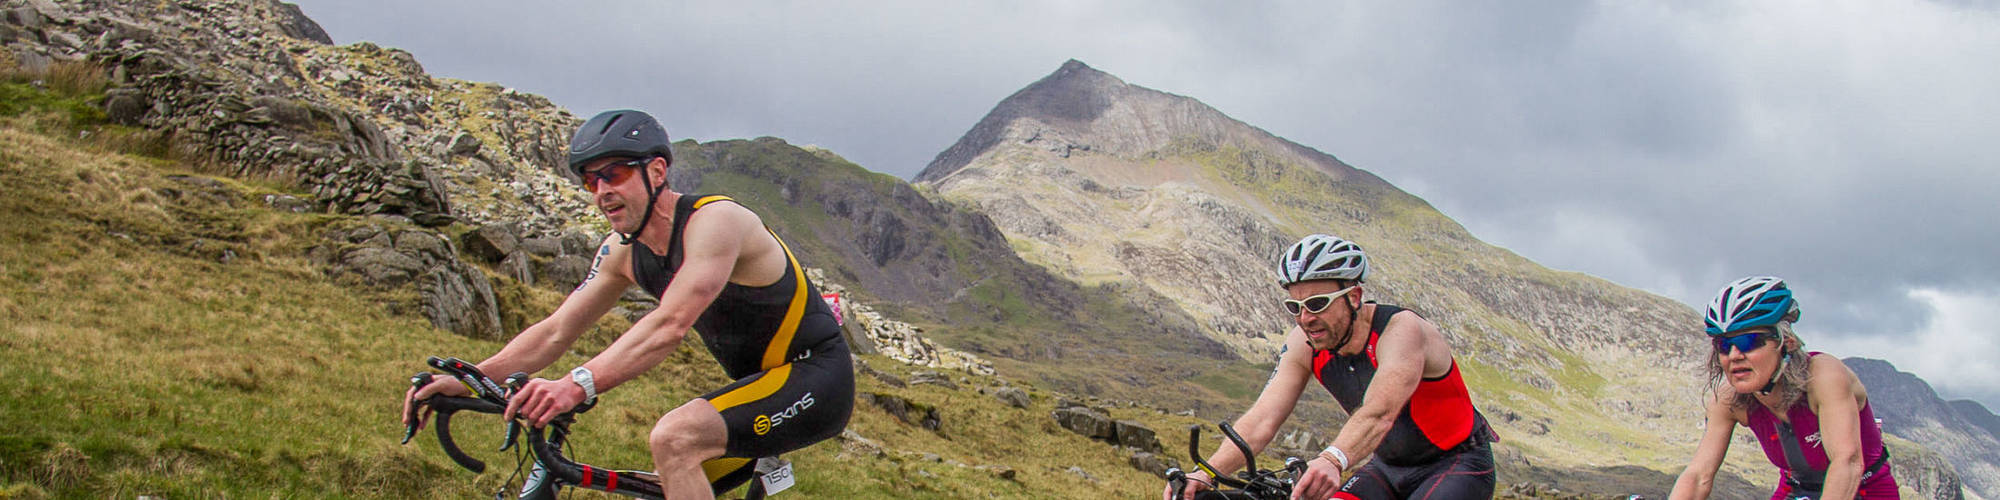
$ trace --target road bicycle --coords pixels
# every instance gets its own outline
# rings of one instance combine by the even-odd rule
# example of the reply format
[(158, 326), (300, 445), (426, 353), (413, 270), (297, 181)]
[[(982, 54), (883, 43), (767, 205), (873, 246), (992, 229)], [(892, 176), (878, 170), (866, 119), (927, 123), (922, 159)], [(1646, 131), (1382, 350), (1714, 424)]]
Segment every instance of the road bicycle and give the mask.
[[(524, 425), (518, 417), (507, 421), (505, 440), (499, 450), (521, 452), (517, 444), (525, 434), (526, 447), (532, 457), (532, 468), (524, 480), (516, 498), (520, 500), (554, 500), (564, 487), (608, 492), (641, 499), (662, 499), (663, 495), (657, 476), (652, 472), (604, 468), (576, 462), (564, 456), (563, 450), (577, 417), (595, 407), (597, 399), (593, 398), (552, 419), (543, 429)], [(408, 443), (417, 431), (416, 411), (427, 405), (435, 411), (434, 424), (439, 445), (454, 462), (476, 473), (483, 473), (487, 468), (485, 463), (465, 453), (455, 442), (450, 432), (452, 415), (460, 411), (499, 414), (507, 407), (509, 397), (527, 382), (529, 374), (516, 372), (503, 383), (496, 383), (471, 364), (455, 358), (430, 357), (426, 364), (470, 388), (474, 397), (434, 396), (412, 405), (402, 443)], [(761, 457), (756, 462), (744, 500), (760, 500), (790, 487), (794, 482), (790, 463), (778, 457)], [(420, 388), (428, 385), (440, 374), (421, 372), (411, 377), (411, 385)], [(717, 496), (735, 488), (743, 480), (731, 481), (726, 478), (712, 485)], [(520, 467), (527, 460), (517, 460), (517, 475)]]
[[(1215, 489), (1198, 493), (1193, 500), (1288, 500), (1298, 479), (1307, 469), (1306, 461), (1295, 457), (1287, 458), (1283, 468), (1276, 470), (1259, 469), (1252, 449), (1227, 422), (1218, 422), (1218, 426), (1224, 435), (1241, 453), (1246, 460), (1246, 466), (1233, 477), (1217, 473), (1202, 457), (1200, 444), (1201, 424), (1189, 426), (1189, 455), (1198, 468), (1215, 481), (1209, 485)], [(1178, 468), (1170, 468), (1165, 472), (1175, 500), (1184, 500), (1182, 493), (1190, 480), (1197, 481)]]

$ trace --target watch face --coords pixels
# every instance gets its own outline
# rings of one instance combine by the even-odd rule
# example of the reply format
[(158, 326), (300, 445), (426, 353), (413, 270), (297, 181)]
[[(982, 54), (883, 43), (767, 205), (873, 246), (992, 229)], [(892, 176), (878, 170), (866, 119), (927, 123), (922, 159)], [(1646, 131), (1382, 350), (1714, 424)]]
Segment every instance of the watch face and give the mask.
[(590, 371), (582, 367), (577, 367), (571, 372), (571, 376), (576, 384), (583, 388), (587, 399), (595, 396), (594, 382), (592, 374)]

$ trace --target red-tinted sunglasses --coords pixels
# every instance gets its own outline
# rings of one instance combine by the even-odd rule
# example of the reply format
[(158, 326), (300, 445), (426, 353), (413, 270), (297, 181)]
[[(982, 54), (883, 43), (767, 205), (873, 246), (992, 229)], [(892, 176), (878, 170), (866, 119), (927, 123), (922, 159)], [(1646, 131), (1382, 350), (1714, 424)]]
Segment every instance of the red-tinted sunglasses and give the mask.
[(636, 170), (650, 162), (650, 158), (630, 160), (626, 162), (610, 164), (600, 169), (581, 172), (581, 182), (586, 190), (593, 194), (599, 191), (599, 182), (616, 183), (621, 183), (630, 178)]

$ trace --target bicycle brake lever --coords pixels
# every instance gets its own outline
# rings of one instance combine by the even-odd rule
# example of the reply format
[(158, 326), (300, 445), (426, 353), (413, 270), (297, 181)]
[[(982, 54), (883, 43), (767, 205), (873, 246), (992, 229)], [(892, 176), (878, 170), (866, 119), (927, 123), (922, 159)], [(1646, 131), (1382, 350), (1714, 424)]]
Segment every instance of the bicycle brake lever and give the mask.
[[(498, 451), (507, 451), (516, 445), (521, 431), (520, 419), (509, 419), (507, 428), (505, 441)], [(507, 390), (507, 397), (510, 398), (524, 386), (531, 376), (524, 372), (515, 372), (506, 379), (504, 383)]]
[(507, 428), (505, 440), (498, 451), (506, 451), (512, 448), (518, 441), (521, 429), (520, 422), (518, 419), (510, 419)]
[[(416, 402), (409, 405), (405, 414), (406, 430), (400, 444), (408, 444), (418, 429), (419, 423), (417, 417), (422, 402)], [(420, 372), (411, 377), (412, 388), (420, 389), (430, 384), (434, 379), (434, 375), (429, 372)]]
[(1169, 489), (1174, 492), (1172, 498), (1175, 500), (1182, 500), (1187, 481), (1186, 474), (1177, 467), (1170, 467), (1166, 472), (1166, 477), (1169, 484)]

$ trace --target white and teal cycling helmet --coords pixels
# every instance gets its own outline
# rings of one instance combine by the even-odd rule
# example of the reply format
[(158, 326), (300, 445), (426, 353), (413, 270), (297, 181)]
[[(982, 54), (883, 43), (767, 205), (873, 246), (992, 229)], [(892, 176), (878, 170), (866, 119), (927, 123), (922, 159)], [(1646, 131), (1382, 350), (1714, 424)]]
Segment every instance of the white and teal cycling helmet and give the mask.
[(1315, 234), (1305, 237), (1280, 255), (1277, 264), (1280, 285), (1285, 286), (1304, 281), (1327, 279), (1365, 281), (1369, 271), (1367, 257), (1358, 245), (1334, 236)]
[(1717, 336), (1747, 328), (1773, 325), (1782, 320), (1796, 321), (1800, 312), (1799, 305), (1782, 279), (1768, 276), (1754, 276), (1740, 279), (1724, 287), (1707, 307), (1705, 318), (1707, 336)]

